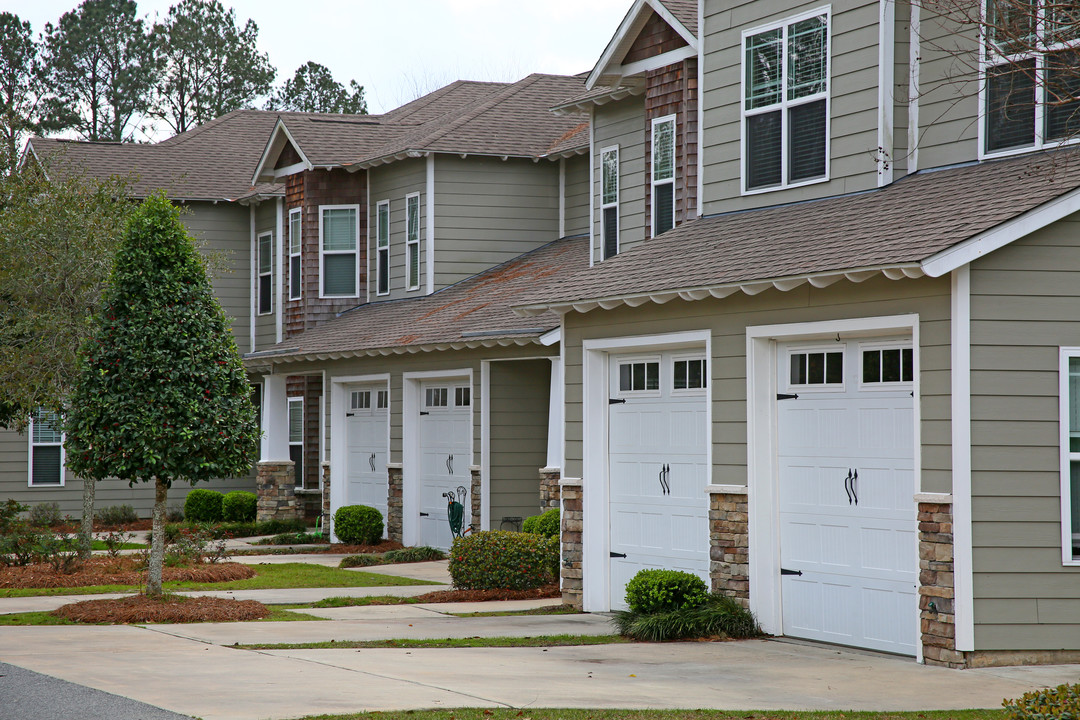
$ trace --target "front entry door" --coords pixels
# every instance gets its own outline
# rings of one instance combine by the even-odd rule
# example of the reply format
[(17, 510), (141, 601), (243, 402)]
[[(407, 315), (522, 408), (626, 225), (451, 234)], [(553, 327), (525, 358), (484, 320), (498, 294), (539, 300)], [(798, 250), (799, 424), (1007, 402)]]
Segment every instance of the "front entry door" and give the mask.
[(388, 516), (388, 477), (387, 473), (388, 449), (388, 391), (385, 385), (349, 386), (347, 393), (346, 427), (347, 431), (347, 465), (344, 505), (365, 505), (376, 508), (382, 513), (385, 527)]
[[(467, 492), (471, 491), (471, 442), (472, 422), (470, 385), (462, 381), (425, 382), (421, 386), (420, 451), (420, 514), (419, 523), (421, 544), (448, 550), (453, 540), (448, 518), (446, 493), (453, 492), (457, 499), (459, 486)], [(466, 525), (470, 516), (471, 498), (466, 494), (463, 499)]]
[(913, 468), (914, 447), (913, 402), (914, 354), (909, 340), (856, 341), (780, 346), (777, 408), (779, 461), (779, 507), (783, 633), (787, 635), (911, 655), (915, 654), (918, 563)]

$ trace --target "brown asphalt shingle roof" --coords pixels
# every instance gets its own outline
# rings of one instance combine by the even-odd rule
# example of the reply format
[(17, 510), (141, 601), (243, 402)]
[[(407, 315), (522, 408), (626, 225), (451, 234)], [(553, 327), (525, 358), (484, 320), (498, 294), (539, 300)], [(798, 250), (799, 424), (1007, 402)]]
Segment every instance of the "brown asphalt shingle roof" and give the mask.
[(279, 194), (284, 191), (280, 185), (251, 186), (251, 173), (276, 122), (277, 113), (254, 110), (241, 110), (232, 112), (187, 132), (155, 144), (87, 142), (35, 137), (29, 143), (36, 156), (50, 172), (81, 173), (100, 179), (116, 176), (131, 176), (130, 193), (136, 197), (144, 197), (154, 190), (164, 189), (170, 198), (178, 200), (230, 200), (249, 195), (254, 191), (266, 194)]
[(825, 273), (917, 265), (937, 254), (1080, 186), (1080, 152), (1065, 150), (913, 174), (880, 190), (801, 203), (732, 213), (688, 222), (611, 259), (562, 275), (518, 303), (518, 307), (536, 309), (667, 292), (734, 285)]
[(551, 311), (525, 319), (510, 309), (523, 295), (547, 286), (556, 277), (588, 262), (588, 238), (578, 237), (559, 240), (430, 295), (418, 298), (365, 304), (349, 311), (336, 318), (261, 352), (246, 356), (250, 365), (256, 365), (265, 357), (285, 362), (307, 358), (366, 354), (394, 350), (414, 351), (426, 348), (518, 340), (532, 342), (540, 335), (559, 326), (560, 317)]

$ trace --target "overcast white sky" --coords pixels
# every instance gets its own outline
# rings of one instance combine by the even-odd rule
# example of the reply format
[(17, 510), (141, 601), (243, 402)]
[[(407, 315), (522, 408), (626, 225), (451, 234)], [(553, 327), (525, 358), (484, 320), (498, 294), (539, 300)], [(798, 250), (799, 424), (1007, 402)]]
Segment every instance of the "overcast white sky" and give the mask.
[[(329, 67), (340, 83), (355, 79), (365, 87), (370, 113), (384, 112), (456, 79), (507, 81), (518, 79), (532, 72), (571, 74), (591, 69), (633, 0), (351, 0), (221, 0), (226, 7), (233, 7), (241, 24), (251, 17), (259, 26), (259, 46), (278, 70), (278, 85), (309, 59)], [(2, 0), (0, 7), (31, 22), (35, 36), (50, 22), (78, 5), (78, 0)], [(176, 0), (138, 0), (139, 15), (165, 15)]]

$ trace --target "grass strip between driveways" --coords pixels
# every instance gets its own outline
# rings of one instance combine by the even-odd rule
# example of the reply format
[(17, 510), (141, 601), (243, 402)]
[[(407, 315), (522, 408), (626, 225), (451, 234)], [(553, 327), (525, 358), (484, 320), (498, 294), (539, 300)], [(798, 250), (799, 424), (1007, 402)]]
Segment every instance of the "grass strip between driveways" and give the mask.
[[(364, 641), (331, 641), (307, 643), (254, 644), (227, 646), (232, 648), (252, 650), (354, 649), (387, 649), (454, 648), (505, 647), (547, 647), (619, 644), (634, 641), (618, 635), (568, 635), (567, 634), (525, 637), (485, 637), (422, 639), (399, 639)], [(440, 720), (447, 720), (443, 715)]]
[(917, 711), (913, 712), (790, 711), (743, 711), (731, 712), (715, 710), (660, 710), (566, 709), (530, 708), (522, 709), (490, 708), (456, 708), (419, 711), (374, 712), (354, 714), (308, 716), (297, 720), (703, 720), (1004, 720), (1006, 716), (1004, 710)]
[[(425, 585), (440, 585), (440, 583), (352, 570), (345, 570), (306, 563), (254, 564), (256, 576), (248, 579), (219, 583), (170, 582), (163, 583), (163, 588), (167, 591), (232, 590), (317, 588), (374, 587)], [(142, 586), (117, 585), (53, 588), (0, 588), (0, 597), (58, 596), (132, 592), (140, 590)]]

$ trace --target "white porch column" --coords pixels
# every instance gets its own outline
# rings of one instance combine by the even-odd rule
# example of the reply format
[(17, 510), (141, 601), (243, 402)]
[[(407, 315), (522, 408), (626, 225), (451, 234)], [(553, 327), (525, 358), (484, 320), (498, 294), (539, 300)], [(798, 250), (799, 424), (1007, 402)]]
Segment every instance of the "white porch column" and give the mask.
[(548, 425), (547, 458), (546, 468), (562, 468), (563, 464), (564, 400), (563, 368), (562, 357), (551, 357), (551, 368)]
[(263, 405), (260, 462), (277, 462), (290, 460), (288, 430), (288, 408), (286, 382), (286, 376), (277, 374), (263, 375)]

